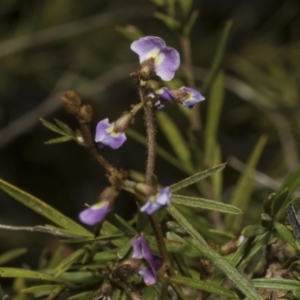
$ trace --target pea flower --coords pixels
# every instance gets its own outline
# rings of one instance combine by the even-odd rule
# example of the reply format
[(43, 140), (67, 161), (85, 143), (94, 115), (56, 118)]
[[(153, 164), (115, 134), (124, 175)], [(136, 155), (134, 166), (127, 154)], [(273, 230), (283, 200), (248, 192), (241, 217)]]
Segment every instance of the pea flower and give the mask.
[(178, 68), (180, 63), (180, 57), (178, 51), (171, 47), (166, 46), (166, 44), (163, 39), (155, 36), (147, 36), (139, 39), (135, 41), (131, 44), (131, 50), (138, 54), (141, 65), (141, 73), (145, 72), (144, 73), (144, 77), (148, 77), (154, 72), (165, 81), (169, 81), (173, 79), (175, 72)]
[(115, 129), (115, 123), (109, 123), (108, 117), (98, 122), (96, 129), (95, 140), (98, 144), (98, 146), (101, 150), (104, 146), (108, 146), (113, 149), (116, 149), (122, 146), (123, 144), (127, 139), (124, 132), (117, 132)]
[(165, 87), (159, 89), (154, 92), (159, 98), (168, 101), (172, 101), (181, 103), (185, 106), (190, 108), (190, 109), (196, 104), (206, 99), (196, 90), (188, 87), (182, 87), (179, 89), (173, 89), (171, 90)]
[(79, 214), (79, 218), (82, 223), (92, 226), (104, 220), (104, 219), (111, 209), (108, 201), (103, 201), (99, 203), (97, 203), (89, 207), (84, 210)]
[(143, 212), (147, 213), (149, 215), (157, 211), (157, 210), (161, 210), (163, 208), (167, 207), (170, 203), (172, 197), (172, 193), (170, 191), (169, 187), (164, 187), (164, 188), (160, 190), (158, 194), (149, 197), (147, 203), (143, 206), (142, 206), (140, 210)]
[(132, 241), (133, 253), (132, 257), (134, 258), (145, 259), (149, 265), (145, 266), (141, 265), (138, 273), (142, 276), (144, 281), (146, 285), (151, 285), (155, 283), (156, 281), (156, 272), (161, 266), (163, 262), (163, 260), (161, 256), (159, 256), (153, 255), (146, 241), (143, 236), (139, 236), (139, 237)]
[(79, 218), (81, 222), (86, 224), (92, 226), (104, 220), (106, 216), (111, 210), (112, 207), (115, 199), (118, 195), (118, 191), (113, 187), (112, 186), (108, 186), (101, 192), (98, 198), (98, 202), (82, 211), (79, 215)]

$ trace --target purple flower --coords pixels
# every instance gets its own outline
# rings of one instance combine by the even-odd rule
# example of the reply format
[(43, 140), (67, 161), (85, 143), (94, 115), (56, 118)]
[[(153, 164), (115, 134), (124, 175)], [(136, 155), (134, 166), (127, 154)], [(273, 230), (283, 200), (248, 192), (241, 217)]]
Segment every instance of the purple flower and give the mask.
[(171, 47), (167, 47), (165, 42), (161, 38), (153, 36), (147, 36), (139, 39), (135, 41), (131, 44), (131, 50), (132, 50), (139, 55), (140, 62), (141, 64), (149, 59), (154, 59), (154, 66), (156, 74), (164, 80), (169, 81), (173, 79), (175, 72), (178, 68), (180, 63), (180, 58), (179, 53), (175, 49)]
[(185, 106), (190, 108), (191, 109), (195, 104), (200, 102), (201, 101), (205, 100), (205, 99), (197, 90), (187, 87), (181, 87), (180, 89), (186, 92), (187, 92), (187, 96), (182, 99), (182, 104)]
[(165, 87), (161, 88), (153, 92), (159, 97), (159, 98), (167, 101), (173, 101), (174, 99), (174, 97), (170, 89), (169, 89)]
[(110, 211), (110, 206), (108, 201), (102, 201), (100, 202), (95, 204), (82, 211), (79, 215), (79, 218), (81, 222), (92, 226), (102, 221)]
[(143, 278), (146, 285), (151, 285), (155, 283), (156, 281), (156, 272), (161, 266), (163, 262), (163, 260), (161, 256), (159, 256), (153, 255), (144, 237), (141, 236), (132, 241), (133, 253), (133, 258), (138, 258), (147, 260), (148, 266), (141, 266), (139, 270), (139, 273)]
[(155, 195), (150, 197), (145, 205), (141, 207), (141, 211), (146, 213), (149, 215), (163, 208), (167, 207), (170, 203), (172, 196), (171, 192), (169, 191), (169, 187), (164, 187), (164, 188), (160, 190), (158, 194)]
[(109, 123), (109, 121), (106, 117), (106, 119), (102, 120), (97, 124), (96, 131), (95, 140), (98, 144), (98, 146), (101, 150), (105, 145), (108, 146), (113, 149), (116, 149), (122, 146), (122, 145), (127, 139), (124, 133), (125, 132), (118, 132), (114, 131), (115, 127), (115, 123)]

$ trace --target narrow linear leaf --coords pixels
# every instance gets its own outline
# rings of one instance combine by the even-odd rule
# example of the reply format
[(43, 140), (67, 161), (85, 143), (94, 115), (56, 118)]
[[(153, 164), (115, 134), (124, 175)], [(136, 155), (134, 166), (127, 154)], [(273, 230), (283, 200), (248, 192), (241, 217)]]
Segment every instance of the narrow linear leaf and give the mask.
[(11, 250), (7, 252), (6, 252), (1, 255), (0, 256), (0, 265), (6, 264), (6, 263), (11, 261), (11, 260), (15, 259), (24, 254), (27, 253), (28, 250), (25, 248), (21, 248), (17, 249)]
[(60, 137), (52, 139), (51, 139), (45, 142), (45, 144), (56, 144), (66, 142), (73, 140), (73, 137), (69, 136), (62, 136), (64, 137)]
[(191, 153), (188, 147), (187, 143), (184, 139), (178, 128), (171, 118), (165, 113), (162, 111), (160, 111), (156, 113), (157, 120), (166, 138), (172, 147), (176, 155), (181, 162), (181, 163), (185, 165), (187, 169), (191, 171), (193, 170), (193, 166), (191, 160)]
[(0, 188), (5, 192), (16, 200), (20, 202), (24, 205), (28, 207), (37, 213), (50, 220), (61, 227), (66, 229), (70, 232), (71, 231), (77, 235), (89, 236), (93, 236), (91, 232), (87, 231), (86, 229), (64, 215), (49, 205), (32, 195), (20, 189), (1, 179), (0, 180)]
[(37, 285), (39, 286), (35, 286), (23, 289), (21, 292), (26, 293), (33, 293), (46, 292), (47, 294), (51, 292), (54, 289), (58, 287), (64, 287), (61, 285)]
[(286, 212), (289, 202), (290, 198), (289, 197), (289, 189), (287, 188), (285, 188), (282, 192), (275, 196), (272, 202), (272, 215), (275, 216), (276, 216), (276, 220), (279, 220), (286, 217)]
[(66, 124), (59, 120), (55, 118), (54, 119), (55, 121), (58, 126), (67, 134), (71, 136), (74, 134), (73, 130)]
[(119, 229), (121, 231), (127, 235), (131, 237), (132, 235), (136, 235), (137, 234), (133, 227), (128, 224), (123, 218), (116, 214), (110, 214), (106, 219), (113, 225)]
[(215, 154), (215, 151), (217, 151), (217, 134), (219, 123), (221, 111), (223, 103), (224, 93), (224, 79), (223, 72), (219, 72), (213, 83), (211, 90), (210, 96), (210, 100), (208, 106), (207, 120), (205, 128), (204, 137), (204, 161), (206, 166), (209, 167), (213, 166)]
[(125, 234), (113, 234), (111, 235), (99, 236), (95, 238), (83, 238), (69, 239), (61, 240), (62, 242), (67, 243), (84, 243), (98, 241), (107, 241), (117, 239), (125, 236), (123, 235)]
[(55, 125), (41, 118), (40, 120), (44, 126), (53, 131), (61, 135), (66, 135), (65, 131), (61, 129)]
[(207, 199), (195, 197), (191, 197), (180, 195), (173, 195), (172, 198), (172, 203), (183, 205), (185, 206), (198, 208), (211, 210), (218, 211), (226, 213), (237, 214), (241, 213), (240, 209), (234, 206), (227, 204)]
[(296, 289), (300, 289), (300, 282), (296, 280), (285, 279), (277, 278), (262, 278), (260, 279), (253, 279), (252, 278), (251, 283), (257, 288), (274, 289), (287, 290), (291, 291)]
[(180, 284), (194, 288), (208, 292), (214, 294), (226, 297), (236, 297), (237, 295), (233, 292), (216, 284), (193, 279), (186, 277), (176, 276), (171, 278), (171, 281), (175, 283)]
[(251, 298), (249, 299), (263, 300), (261, 296), (255, 289), (248, 279), (246, 278), (234, 267), (224, 258), (212, 248), (208, 246), (208, 245), (201, 235), (197, 232), (193, 226), (185, 219), (183, 215), (172, 206), (168, 206), (168, 211), (178, 222), (181, 226), (185, 228), (193, 238), (191, 242), (200, 252), (204, 256), (208, 259), (226, 274), (226, 275), (236, 286), (245, 296)]
[(83, 300), (90, 299), (90, 296), (91, 298), (93, 292), (89, 291), (87, 292), (83, 292), (72, 296), (67, 298), (67, 300)]
[(25, 278), (30, 279), (45, 280), (50, 281), (61, 282), (61, 280), (50, 275), (30, 270), (17, 268), (11, 268), (1, 267), (0, 270), (0, 277), (7, 278)]
[[(263, 150), (267, 140), (267, 136), (262, 136), (258, 141), (255, 146), (245, 168), (245, 169), (240, 177), (236, 187), (232, 196), (229, 202), (232, 205), (240, 208), (243, 212), (247, 211), (249, 204), (254, 182), (253, 173), (256, 166)], [(239, 232), (241, 223), (243, 220), (243, 215), (238, 216), (226, 215), (225, 218), (225, 223), (226, 227), (234, 232)]]
[(203, 94), (206, 94), (218, 71), (220, 67), (221, 62), (223, 58), (228, 39), (233, 23), (232, 20), (228, 20), (225, 25), (219, 44), (216, 49), (217, 49), (211, 66), (209, 70), (210, 70), (208, 75), (206, 76), (202, 86), (202, 90)]
[(274, 226), (276, 229), (278, 233), (283, 240), (288, 243), (297, 250), (300, 250), (300, 241), (299, 243), (293, 234), (287, 227), (282, 224), (278, 222), (274, 222)]
[(73, 264), (76, 262), (80, 261), (80, 260), (86, 252), (87, 250), (84, 248), (80, 248), (82, 249), (79, 249), (74, 252), (61, 262), (59, 264), (55, 269), (54, 272), (56, 277), (57, 277), (63, 273), (65, 271)]
[(299, 187), (300, 185), (300, 166), (299, 166), (288, 176), (282, 185), (282, 186), (276, 194), (275, 199), (276, 199), (287, 187), (292, 195)]
[(195, 183), (213, 174), (222, 170), (223, 170), (226, 165), (225, 163), (210, 169), (197, 173), (181, 181), (170, 186), (170, 188), (171, 192), (175, 192), (186, 187)]

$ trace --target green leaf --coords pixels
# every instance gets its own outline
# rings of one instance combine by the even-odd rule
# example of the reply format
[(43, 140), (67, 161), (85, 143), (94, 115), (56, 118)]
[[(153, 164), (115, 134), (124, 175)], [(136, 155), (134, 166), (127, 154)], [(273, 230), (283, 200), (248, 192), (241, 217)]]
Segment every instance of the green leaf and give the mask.
[(84, 243), (98, 241), (107, 241), (117, 239), (125, 236), (123, 235), (125, 234), (113, 234), (109, 235), (99, 236), (95, 238), (85, 238), (67, 239), (61, 240), (62, 242), (67, 243)]
[(300, 185), (300, 166), (299, 166), (287, 177), (282, 186), (276, 194), (275, 198), (279, 197), (280, 193), (281, 194), (287, 187), (292, 195), (299, 187)]
[(215, 152), (217, 149), (217, 134), (219, 123), (221, 111), (223, 105), (224, 91), (224, 79), (223, 72), (220, 71), (217, 76), (213, 83), (211, 90), (210, 96), (210, 100), (208, 105), (207, 120), (205, 128), (204, 137), (204, 162), (207, 167), (212, 167), (214, 162)]
[(91, 299), (91, 297), (93, 293), (94, 292), (89, 291), (87, 292), (83, 292), (72, 296), (67, 298), (67, 300), (84, 300)]
[(233, 292), (216, 284), (210, 282), (206, 282), (189, 278), (187, 277), (177, 276), (173, 276), (175, 277), (171, 277), (171, 281), (178, 284), (187, 286), (201, 290), (210, 293), (226, 297), (237, 297), (237, 295)]
[(109, 214), (107, 218), (105, 219), (108, 221), (126, 235), (130, 237), (137, 234), (137, 233), (132, 226), (128, 224), (125, 220), (118, 215), (116, 214)]
[(257, 225), (250, 225), (243, 229), (241, 234), (247, 237), (252, 237), (263, 234), (268, 230), (265, 227)]
[(59, 120), (55, 118), (54, 119), (54, 120), (59, 127), (65, 132), (65, 134), (72, 136), (74, 135), (74, 133), (72, 129), (66, 124)]
[(286, 188), (284, 190), (274, 197), (272, 205), (272, 216), (276, 216), (276, 220), (279, 220), (286, 216), (286, 212), (289, 202), (289, 190), (290, 189)]
[(195, 10), (194, 10), (191, 15), (189, 19), (186, 23), (184, 27), (183, 31), (186, 36), (188, 36), (193, 28), (196, 21), (199, 15), (199, 12)]
[(193, 0), (179, 0), (179, 2), (183, 16), (185, 16), (186, 17), (189, 13), (191, 9), (193, 2)]
[(155, 17), (165, 23), (166, 26), (171, 30), (176, 30), (180, 27), (180, 23), (175, 19), (171, 16), (162, 13), (156, 12), (154, 14)]
[(61, 136), (63, 137), (59, 137), (57, 138), (51, 139), (45, 142), (45, 144), (54, 144), (66, 142), (73, 140), (74, 139), (70, 136)]
[(11, 268), (1, 267), (0, 270), (0, 277), (7, 278), (23, 278), (39, 280), (44, 280), (48, 281), (61, 282), (61, 280), (50, 275), (26, 269), (15, 268)]
[(209, 69), (209, 72), (207, 76), (206, 76), (202, 86), (202, 91), (205, 95), (219, 70), (224, 54), (230, 32), (233, 24), (232, 20), (228, 20), (225, 25), (219, 44), (216, 49), (217, 49), (211, 66)]
[(12, 250), (6, 252), (1, 255), (0, 256), (0, 265), (6, 264), (6, 263), (11, 261), (11, 260), (15, 259), (24, 254), (27, 253), (28, 250), (25, 248), (21, 248)]
[(63, 130), (55, 125), (41, 118), (40, 120), (44, 126), (53, 131), (61, 135), (67, 135), (64, 130)]
[[(53, 293), (53, 291), (60, 291), (66, 286), (62, 285), (38, 285), (40, 286), (35, 286), (27, 288), (21, 290), (22, 293), (31, 293), (35, 294), (35, 297), (47, 296)], [(49, 297), (46, 299), (50, 299)]]
[(181, 162), (188, 170), (192, 172), (193, 168), (194, 169), (192, 164), (191, 157), (191, 153), (188, 147), (187, 143), (184, 139), (178, 128), (171, 118), (165, 113), (162, 111), (158, 111), (156, 115), (159, 125), (164, 133), (164, 134), (166, 138), (170, 144), (176, 155)]
[(58, 225), (77, 235), (88, 236), (93, 236), (91, 233), (77, 223), (67, 217), (58, 211), (39, 199), (28, 193), (16, 187), (1, 179), (0, 180), (0, 188), (9, 195), (34, 211)]
[(278, 222), (274, 222), (274, 226), (276, 229), (282, 240), (283, 240), (288, 243), (297, 250), (300, 250), (300, 242), (298, 242), (294, 235), (287, 227), (282, 224)]
[(297, 240), (300, 241), (300, 226), (298, 218), (295, 210), (293, 206), (291, 205), (289, 205), (287, 210), (287, 214), (289, 222), (292, 227), (293, 233)]
[(281, 278), (260, 278), (258, 279), (252, 279), (251, 282), (256, 288), (275, 289), (286, 290), (292, 291), (293, 290), (300, 289), (300, 282), (296, 280), (285, 279)]
[[(267, 140), (266, 136), (262, 136), (257, 143), (252, 153), (242, 174), (239, 179), (232, 196), (229, 202), (231, 205), (239, 207), (243, 212), (247, 211), (250, 200), (250, 197), (252, 192), (254, 180), (253, 175), (254, 169), (257, 164)], [(226, 215), (225, 218), (225, 223), (226, 227), (234, 232), (240, 231), (241, 224), (243, 220), (244, 216), (242, 215), (238, 216)]]
[(172, 203), (177, 204), (178, 204), (190, 207), (198, 208), (211, 210), (218, 211), (226, 213), (237, 214), (241, 213), (240, 209), (234, 206), (219, 202), (202, 198), (185, 196), (183, 195), (174, 195), (173, 193), (172, 199)]
[[(80, 249), (79, 249), (74, 252), (61, 262), (58, 265), (54, 270), (55, 276), (57, 277), (70, 268), (71, 265), (77, 262), (79, 262), (86, 252), (87, 250), (86, 248), (82, 248)], [(91, 246), (89, 245), (87, 245), (87, 248)]]
[(98, 252), (94, 255), (93, 260), (94, 261), (112, 261), (117, 259), (117, 253), (110, 251), (100, 251), (102, 252)]
[(245, 296), (251, 299), (262, 300), (261, 296), (255, 289), (248, 280), (242, 275), (224, 258), (212, 248), (208, 246), (208, 245), (201, 235), (197, 232), (193, 226), (185, 219), (183, 215), (172, 206), (169, 206), (167, 209), (170, 214), (176, 219), (181, 226), (187, 230), (193, 239), (191, 241), (194, 246), (200, 251), (200, 253), (208, 259), (226, 274), (226, 275), (236, 286)]
[(175, 192), (186, 187), (195, 183), (211, 175), (224, 169), (224, 168), (226, 164), (222, 164), (220, 165), (215, 167), (201, 172), (199, 172), (181, 181), (170, 186), (170, 188), (171, 192)]

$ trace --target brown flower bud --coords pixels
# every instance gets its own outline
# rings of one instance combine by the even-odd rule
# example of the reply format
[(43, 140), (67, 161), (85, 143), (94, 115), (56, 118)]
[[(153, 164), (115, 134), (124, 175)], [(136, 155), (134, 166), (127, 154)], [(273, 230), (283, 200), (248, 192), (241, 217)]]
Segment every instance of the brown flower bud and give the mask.
[(79, 95), (75, 92), (70, 90), (64, 93), (61, 98), (68, 112), (72, 114), (78, 114), (80, 109), (81, 103), (81, 99)]
[(182, 89), (172, 89), (171, 92), (174, 98), (174, 100), (172, 101), (180, 103), (187, 99), (191, 95), (188, 92)]
[(154, 59), (152, 58), (150, 58), (146, 60), (141, 64), (139, 72), (141, 79), (145, 80), (149, 79), (150, 76), (156, 73), (155, 72)]
[(107, 187), (102, 191), (98, 197), (98, 202), (106, 201), (110, 203), (110, 206), (112, 206), (116, 197), (117, 197), (119, 193), (114, 187), (110, 186), (108, 187)]
[(90, 123), (92, 119), (93, 111), (91, 106), (89, 105), (85, 105), (80, 108), (80, 116), (86, 123)]
[(155, 91), (160, 89), (162, 86), (161, 82), (151, 79), (149, 80), (148, 80), (145, 86), (145, 88), (151, 91)]

